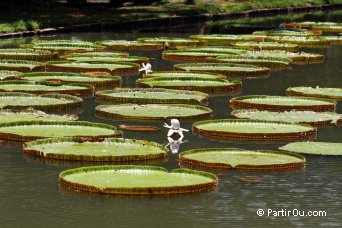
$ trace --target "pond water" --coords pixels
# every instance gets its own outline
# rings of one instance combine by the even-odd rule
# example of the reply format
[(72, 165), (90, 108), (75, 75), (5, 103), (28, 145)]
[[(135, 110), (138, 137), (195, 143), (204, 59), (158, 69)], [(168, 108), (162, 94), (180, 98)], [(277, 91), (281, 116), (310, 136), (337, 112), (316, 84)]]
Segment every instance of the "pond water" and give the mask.
[[(342, 183), (341, 179), (342, 167), (342, 157), (314, 156), (306, 156), (307, 162), (305, 169), (277, 172), (252, 172), (220, 171), (215, 173), (219, 175), (219, 185), (216, 190), (205, 193), (187, 195), (142, 197), (108, 196), (69, 191), (59, 186), (58, 175), (62, 170), (93, 164), (87, 163), (59, 161), (45, 161), (23, 155), (21, 143), (0, 142), (0, 227), (141, 227), (218, 227), (239, 226), (243, 227), (298, 226), (304, 225), (309, 227), (324, 226), (342, 227), (341, 211)], [(342, 46), (333, 46), (325, 49), (305, 49), (305, 51), (325, 54), (326, 60), (321, 64), (293, 66), (292, 70), (273, 72), (269, 78), (244, 80), (241, 95), (261, 94), (270, 95), (284, 95), (286, 87), (295, 86), (342, 87)], [(140, 30), (115, 32), (61, 34), (43, 37), (46, 39), (76, 39), (93, 41), (109, 39), (127, 39), (131, 40), (141, 37), (167, 36), (186, 37), (195, 33), (228, 32), (230, 26), (225, 26), (225, 22), (216, 22), (156, 28), (151, 27)], [(195, 148), (220, 147), (235, 147), (247, 149), (276, 149), (286, 143), (273, 144), (242, 142), (218, 142), (199, 137), (189, 132), (185, 134), (185, 143), (180, 145), (180, 152)], [(108, 120), (95, 117), (95, 108), (98, 104), (94, 98), (86, 98), (83, 104), (82, 110), (79, 114), (80, 120), (98, 122), (116, 125), (121, 124), (140, 124), (136, 123)], [(314, 211), (323, 210), (328, 214), (324, 217), (281, 216), (277, 217), (257, 216), (257, 209)], [(213, 118), (228, 118), (231, 111), (228, 101), (233, 96), (216, 96), (210, 98), (209, 107), (213, 109)], [(149, 56), (154, 70), (172, 70), (174, 62), (161, 60), (161, 51), (149, 52), (131, 51), (130, 55)], [(161, 131), (144, 133), (124, 131), (125, 137), (151, 140), (167, 145), (167, 130), (163, 127)], [(317, 141), (341, 142), (342, 127), (319, 127)], [(296, 20), (327, 20), (341, 22), (340, 14), (330, 12), (303, 16)], [(136, 163), (162, 166), (170, 170), (179, 167), (176, 154), (170, 154), (168, 160)], [(257, 19), (256, 24), (262, 26), (275, 26), (289, 16), (268, 19)], [(12, 46), (30, 42), (31, 38), (0, 41), (3, 46)], [(122, 76), (124, 87), (133, 87), (139, 75)], [(261, 179), (262, 183), (243, 183), (238, 180), (243, 177), (255, 177)], [(181, 122), (183, 128), (191, 129), (192, 122)], [(338, 102), (337, 112), (342, 114), (342, 104)], [(148, 124), (162, 127), (163, 122), (154, 122)]]

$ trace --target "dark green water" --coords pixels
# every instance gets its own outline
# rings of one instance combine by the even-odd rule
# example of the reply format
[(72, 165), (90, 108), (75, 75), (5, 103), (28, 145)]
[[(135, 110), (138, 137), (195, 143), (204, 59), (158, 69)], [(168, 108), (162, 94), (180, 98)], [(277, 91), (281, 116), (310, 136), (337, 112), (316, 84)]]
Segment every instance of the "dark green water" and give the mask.
[[(341, 197), (342, 193), (342, 157), (306, 156), (307, 163), (304, 169), (294, 171), (272, 172), (246, 172), (226, 171), (216, 172), (219, 176), (219, 187), (214, 191), (192, 195), (140, 197), (110, 196), (67, 191), (59, 186), (58, 174), (65, 169), (87, 165), (79, 162), (45, 161), (23, 155), (21, 143), (1, 142), (0, 147), (0, 227), (203, 227), (237, 227), (305, 226), (309, 227), (326, 226), (342, 227), (341, 213), (342, 209)], [(310, 65), (294, 66), (292, 70), (273, 72), (269, 78), (249, 80), (244, 80), (241, 95), (255, 94), (282, 95), (288, 86), (301, 86), (342, 87), (342, 46), (333, 46), (327, 49), (305, 49), (309, 51), (324, 54), (326, 58), (325, 63)], [(77, 39), (93, 41), (108, 39), (133, 39), (145, 36), (172, 36), (183, 37), (203, 31), (207, 33), (214, 31), (212, 24), (197, 24), (188, 26), (160, 28), (160, 32), (151, 32), (156, 28), (148, 28), (149, 31), (88, 33), (61, 34), (43, 38), (50, 39)], [(193, 148), (210, 147), (234, 147), (250, 149), (275, 149), (285, 144), (268, 144), (241, 142), (217, 142), (196, 136), (190, 132), (185, 134), (186, 143), (180, 145), (180, 152)], [(257, 216), (256, 209), (289, 210), (296, 209), (303, 211), (325, 210), (327, 215), (323, 217), (302, 217), (298, 216), (282, 217)], [(128, 123), (96, 118), (94, 109), (98, 104), (94, 98), (86, 98), (79, 119), (116, 125)], [(209, 107), (214, 111), (213, 118), (227, 118), (231, 111), (228, 102), (231, 97), (227, 96), (210, 97)], [(161, 70), (171, 70), (174, 63), (161, 59), (161, 52), (130, 52), (131, 55), (141, 55), (150, 57), (154, 71)], [(319, 127), (317, 141), (342, 142), (342, 127)], [(163, 129), (159, 132), (140, 133), (125, 131), (125, 137), (152, 140), (163, 144), (167, 143), (167, 129)], [(170, 154), (169, 160), (135, 164), (160, 165), (170, 170), (178, 167), (177, 156)], [(133, 87), (138, 75), (123, 76), (123, 87)], [(255, 184), (239, 182), (240, 177), (258, 177), (263, 182)], [(331, 17), (330, 14), (317, 14), (314, 19), (342, 21), (338, 16)], [(276, 18), (267, 21), (267, 26), (273, 26), (283, 19)], [(14, 43), (26, 43), (31, 39), (15, 39)], [(182, 127), (190, 129), (192, 122), (182, 122)], [(342, 113), (342, 106), (340, 101), (336, 112)], [(162, 121), (150, 124), (162, 127)], [(16, 45), (7, 41), (9, 46)]]

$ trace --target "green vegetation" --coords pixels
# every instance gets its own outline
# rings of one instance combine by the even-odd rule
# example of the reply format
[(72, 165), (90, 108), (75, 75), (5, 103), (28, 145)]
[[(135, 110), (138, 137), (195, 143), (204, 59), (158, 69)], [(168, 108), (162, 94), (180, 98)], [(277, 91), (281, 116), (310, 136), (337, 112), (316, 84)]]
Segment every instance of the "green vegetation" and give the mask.
[[(126, 1), (114, 1), (100, 10), (94, 11), (93, 7), (87, 7), (84, 0), (72, 0), (70, 5), (65, 4), (56, 6), (56, 0), (50, 0), (46, 1), (40, 0), (30, 0), (22, 1), (16, 0), (4, 1), (0, 3), (0, 11), (4, 11), (0, 13), (0, 33), (8, 33), (20, 31), (33, 30), (50, 27), (67, 26), (95, 23), (115, 23), (119, 24), (125, 21), (130, 21), (139, 18), (163, 18), (171, 16), (190, 16), (203, 13), (220, 13), (225, 12), (232, 13), (246, 10), (270, 8), (282, 8), (298, 6), (305, 6), (341, 3), (341, 0), (275, 0), (271, 1), (265, 0), (256, 0), (226, 1), (222, 0), (206, 1), (195, 0), (193, 1), (172, 1), (148, 0), (130, 1), (133, 5)], [(121, 7), (119, 8), (110, 8), (112, 7)]]
[(39, 22), (35, 20), (23, 21), (25, 20), (20, 20), (10, 23), (1, 23), (0, 26), (0, 33), (10, 33), (22, 31), (27, 31), (36, 30), (40, 28), (40, 22)]

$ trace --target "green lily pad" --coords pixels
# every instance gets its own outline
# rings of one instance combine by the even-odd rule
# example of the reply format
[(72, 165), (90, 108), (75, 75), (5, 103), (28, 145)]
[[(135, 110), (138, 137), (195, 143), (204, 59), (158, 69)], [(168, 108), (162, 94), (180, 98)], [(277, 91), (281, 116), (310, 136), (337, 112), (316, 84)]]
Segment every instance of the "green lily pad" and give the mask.
[(33, 49), (44, 50), (56, 51), (60, 54), (64, 54), (67, 52), (78, 52), (95, 51), (101, 49), (101, 46), (95, 44), (91, 42), (84, 41), (70, 40), (40, 40), (33, 43), (32, 47)]
[(89, 84), (97, 88), (109, 87), (113, 88), (116, 87), (120, 87), (121, 83), (121, 77), (115, 76), (92, 76), (78, 73), (64, 72), (35, 72), (33, 73), (26, 73), (22, 75), (19, 76), (19, 78), (32, 81), (47, 81), (69, 83), (82, 83)]
[(252, 65), (243, 64), (221, 63), (191, 63), (187, 64), (175, 64), (174, 67), (175, 70), (184, 71), (206, 72), (219, 73), (228, 76), (252, 77), (269, 76), (270, 72), (270, 68), (259, 67)]
[(301, 97), (289, 96), (291, 97), (285, 96), (279, 96), (257, 95), (252, 95), (246, 96), (235, 97), (230, 100), (231, 107), (234, 109), (253, 109), (273, 111), (289, 111), (293, 110), (308, 111), (316, 111), (320, 112), (329, 111), (334, 112), (336, 108), (336, 101), (320, 98)]
[(62, 58), (70, 61), (89, 62), (130, 62), (140, 64), (149, 62), (149, 58), (140, 56), (117, 56), (115, 55), (111, 56), (91, 55), (85, 55), (81, 53), (75, 53), (77, 54), (66, 55), (62, 56)]
[(281, 121), (293, 123), (305, 123), (314, 126), (330, 125), (333, 124), (335, 125), (342, 121), (342, 115), (331, 112), (325, 112), (303, 111), (295, 111), (275, 112), (255, 110), (243, 109), (241, 110), (234, 110), (231, 114), (234, 118), (249, 119), (255, 120), (276, 121)]
[(276, 29), (276, 30), (258, 31), (253, 32), (253, 35), (259, 35), (276, 36), (309, 36), (313, 36), (320, 35), (313, 31), (307, 30), (293, 31), (295, 30), (286, 30)]
[(281, 43), (273, 42), (256, 42), (250, 41), (248, 42), (237, 42), (232, 45), (234, 45), (240, 47), (247, 47), (252, 48), (258, 50), (279, 50), (294, 51), (298, 51), (299, 47), (298, 45), (294, 44)]
[(186, 38), (168, 37), (141, 37), (143, 38), (139, 38), (136, 40), (150, 43), (163, 43), (165, 47), (172, 48), (176, 48), (180, 46), (195, 46), (207, 44), (207, 42), (197, 40)]
[(290, 52), (283, 50), (261, 50), (257, 51), (250, 51), (246, 53), (249, 56), (256, 56), (273, 57), (288, 58), (292, 60), (291, 64), (297, 64), (322, 63), (324, 60), (324, 55), (319, 54), (315, 53), (297, 52)]
[(331, 42), (323, 37), (321, 36), (303, 36), (299, 37), (295, 36), (272, 36), (268, 38), (268, 41), (282, 43), (295, 44), (301, 47), (326, 47), (330, 46)]
[(59, 56), (49, 51), (40, 50), (28, 49), (0, 49), (0, 59), (6, 59), (23, 60), (42, 61), (46, 61), (55, 59)]
[(316, 97), (332, 99), (337, 100), (342, 100), (342, 88), (328, 88), (314, 87), (316, 88), (310, 87), (291, 87), (287, 89), (286, 92), (288, 95), (301, 96)]
[(114, 138), (108, 139), (108, 138), (101, 142), (97, 141), (91, 142), (82, 140), (81, 138), (53, 138), (51, 139), (43, 139), (30, 142), (25, 144), (24, 149), (24, 153), (30, 155), (51, 159), (71, 160), (88, 161), (114, 161), (118, 162), (157, 159), (165, 158), (168, 154), (168, 152), (161, 144), (141, 140), (121, 139)]
[(300, 142), (290, 143), (286, 145), (279, 148), (281, 150), (289, 151), (303, 154), (318, 155), (342, 155), (342, 143), (321, 142), (313, 142), (307, 141), (309, 142)]
[(3, 79), (7, 80), (9, 78), (16, 78), (24, 73), (17, 71), (16, 71), (0, 70), (0, 80), (5, 80)]
[(162, 77), (158, 78), (148, 78), (140, 79), (136, 81), (136, 86), (146, 88), (164, 88), (184, 90), (194, 90), (209, 93), (227, 93), (225, 92), (235, 93), (241, 91), (241, 87), (242, 85), (241, 81), (236, 80), (230, 81), (224, 79), (210, 78), (186, 77), (175, 77), (173, 78), (169, 77), (167, 78)]
[(47, 65), (47, 69), (51, 71), (59, 71), (80, 72), (101, 71), (108, 72), (112, 74), (137, 74), (140, 67), (139, 65), (134, 63), (120, 62), (103, 62), (99, 63), (91, 62), (80, 62), (60, 61), (56, 61), (52, 62), (48, 62)]
[(96, 42), (99, 44), (104, 46), (108, 49), (115, 50), (140, 50), (147, 51), (160, 50), (164, 48), (164, 44), (162, 42), (158, 43), (152, 42), (154, 43), (137, 41), (117, 40), (104, 40), (106, 41), (102, 41)]
[(65, 186), (72, 189), (98, 193), (117, 194), (131, 194), (146, 195), (159, 194), (163, 195), (168, 194), (172, 194), (198, 192), (213, 189), (218, 184), (218, 179), (215, 175), (210, 173), (185, 169), (176, 169), (169, 173), (167, 170), (161, 167), (149, 166), (93, 166), (67, 170), (61, 173), (59, 177), (61, 183)]
[(183, 152), (179, 154), (181, 164), (188, 165), (202, 166), (206, 167), (215, 168), (233, 168), (241, 170), (272, 170), (287, 169), (300, 168), (304, 167), (305, 161), (304, 157), (294, 153), (290, 153), (274, 151), (256, 151), (246, 150), (234, 148), (208, 148), (206, 149), (195, 149)]
[(97, 51), (94, 51), (90, 52), (81, 52), (69, 54), (67, 54), (60, 57), (63, 59), (67, 57), (95, 57), (93, 58), (102, 57), (106, 57), (104, 58), (111, 57), (128, 57), (129, 55), (129, 53), (121, 51), (101, 51), (95, 52)]
[(140, 88), (117, 88), (113, 90), (100, 91), (96, 93), (96, 98), (100, 100), (113, 102), (128, 103), (152, 103), (159, 104), (165, 103), (172, 104), (170, 103), (181, 104), (204, 104), (208, 103), (208, 94), (200, 92), (194, 91), (186, 91), (165, 89), (151, 88), (152, 89)]
[(0, 109), (20, 109), (33, 108), (37, 110), (63, 110), (77, 107), (81, 106), (82, 100), (81, 98), (75, 96), (60, 94), (54, 94), (36, 95), (25, 93), (8, 93), (4, 92), (0, 94)]
[(165, 120), (167, 119), (176, 118), (180, 120), (188, 120), (208, 118), (211, 116), (212, 110), (206, 107), (202, 106), (195, 105), (173, 104), (148, 104), (144, 105), (132, 104), (121, 104), (119, 105), (101, 105), (96, 107), (96, 115), (116, 119), (122, 119), (126, 120), (137, 121), (141, 120), (146, 121)]
[(273, 57), (257, 56), (245, 56), (247, 55), (241, 56), (230, 56), (224, 55), (226, 56), (220, 56), (216, 57), (216, 60), (220, 62), (224, 62), (242, 64), (250, 64), (263, 67), (276, 68), (288, 68), (292, 67), (290, 65), (292, 61), (288, 58)]
[(168, 78), (174, 78), (174, 77), (178, 78), (183, 77), (194, 78), (213, 78), (226, 79), (226, 76), (219, 74), (203, 72), (192, 72), (168, 71), (154, 71), (143, 75), (144, 78), (161, 78), (159, 77)]
[(0, 59), (0, 70), (10, 70), (23, 72), (34, 71), (40, 71), (44, 66), (44, 64), (39, 62), (30, 61), (24, 60), (16, 60), (4, 59)]
[(5, 123), (23, 121), (38, 121), (36, 120), (43, 121), (71, 121), (76, 120), (79, 118), (77, 116), (73, 115), (61, 115), (47, 114), (41, 111), (32, 110), (28, 110), (17, 112), (16, 112), (9, 110), (0, 110), (0, 123)]
[(294, 140), (312, 138), (316, 137), (317, 132), (316, 128), (309, 125), (303, 124), (298, 124), (282, 122), (270, 121), (234, 119), (223, 119), (217, 120), (202, 121), (194, 123), (192, 128), (193, 132), (201, 136), (205, 136), (211, 138), (225, 139), (244, 140)]
[(99, 138), (116, 137), (122, 137), (122, 132), (117, 130), (117, 128), (110, 125), (80, 121), (22, 121), (18, 122), (5, 123), (0, 124), (0, 139), (4, 140), (19, 141), (30, 141), (43, 138), (58, 137), (65, 137), (69, 136), (86, 137), (91, 140)]
[(341, 45), (342, 43), (342, 36), (324, 36), (325, 39), (329, 41), (331, 45)]
[(249, 51), (253, 50), (254, 49), (240, 47), (232, 46), (198, 46), (198, 47), (182, 49), (182, 50), (186, 51), (190, 51), (207, 52), (211, 52), (224, 53), (228, 55), (241, 55)]
[(298, 25), (303, 28), (307, 28), (324, 31), (325, 32), (342, 32), (342, 23), (330, 22), (311, 22), (307, 21), (307, 22), (294, 23), (297, 25)]
[(204, 41), (208, 42), (208, 45), (229, 45), (236, 42), (241, 40), (241, 39), (238, 35), (224, 34), (198, 34), (196, 35), (191, 35), (190, 38), (193, 39)]
[(207, 62), (209, 57), (213, 58), (218, 56), (222, 56), (228, 54), (226, 53), (222, 53), (214, 51), (207, 51), (187, 50), (167, 50), (169, 51), (164, 51), (162, 54), (163, 59), (167, 60), (183, 62)]
[(17, 81), (3, 81), (1, 82), (0, 83), (0, 92), (24, 92), (36, 94), (42, 94), (55, 93), (75, 95), (80, 95), (85, 96), (92, 95), (94, 87), (86, 84), (74, 84), (58, 85), (54, 85), (44, 82)]

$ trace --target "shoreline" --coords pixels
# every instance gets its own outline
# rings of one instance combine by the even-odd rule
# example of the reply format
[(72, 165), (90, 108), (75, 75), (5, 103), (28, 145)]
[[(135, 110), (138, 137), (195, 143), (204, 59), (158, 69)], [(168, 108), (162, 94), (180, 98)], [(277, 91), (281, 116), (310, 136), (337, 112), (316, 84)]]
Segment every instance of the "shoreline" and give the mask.
[(316, 11), (322, 11), (336, 9), (342, 9), (342, 3), (338, 3), (336, 4), (331, 4), (307, 6), (280, 8), (270, 8), (256, 9), (237, 12), (229, 13), (209, 13), (186, 16), (175, 16), (160, 18), (147, 18), (125, 21), (121, 23), (115, 22), (110, 22), (92, 23), (69, 26), (61, 26), (53, 28), (47, 28), (35, 30), (0, 34), (0, 39), (27, 37), (37, 36), (47, 34), (54, 33), (91, 31), (113, 30), (115, 27), (120, 29), (129, 27), (131, 30), (143, 26), (156, 26), (162, 24), (182, 24), (192, 22), (214, 21), (226, 19), (248, 18), (269, 16), (276, 15), (286, 15)]

